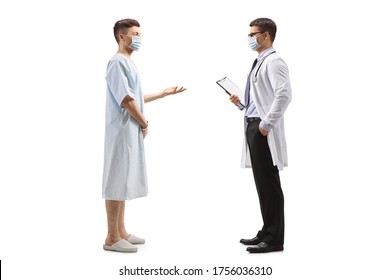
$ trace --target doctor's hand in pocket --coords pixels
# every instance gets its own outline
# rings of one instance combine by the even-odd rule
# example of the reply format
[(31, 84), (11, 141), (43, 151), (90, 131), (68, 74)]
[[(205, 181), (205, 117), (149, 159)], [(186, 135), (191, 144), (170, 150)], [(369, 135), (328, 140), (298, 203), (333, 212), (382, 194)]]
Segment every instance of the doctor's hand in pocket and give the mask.
[(264, 136), (268, 136), (269, 132), (264, 129), (260, 127), (259, 128), (260, 133)]
[(231, 94), (229, 98), (232, 103), (237, 106), (238, 105), (240, 104), (240, 100), (238, 96), (236, 95)]

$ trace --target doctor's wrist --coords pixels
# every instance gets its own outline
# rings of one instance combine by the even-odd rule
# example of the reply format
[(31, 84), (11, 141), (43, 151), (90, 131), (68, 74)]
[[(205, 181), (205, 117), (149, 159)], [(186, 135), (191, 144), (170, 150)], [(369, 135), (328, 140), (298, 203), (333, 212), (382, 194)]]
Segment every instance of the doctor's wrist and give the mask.
[(259, 127), (263, 129), (268, 132), (272, 129), (272, 126), (268, 123), (263, 120), (262, 120), (259, 125)]

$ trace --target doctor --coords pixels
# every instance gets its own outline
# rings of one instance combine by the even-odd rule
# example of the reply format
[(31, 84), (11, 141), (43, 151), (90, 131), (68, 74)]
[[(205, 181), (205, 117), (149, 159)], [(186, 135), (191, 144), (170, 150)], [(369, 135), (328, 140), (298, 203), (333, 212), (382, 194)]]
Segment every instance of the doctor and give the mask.
[(182, 92), (187, 89), (180, 87), (170, 87), (159, 93), (144, 96), (141, 87), (139, 74), (131, 56), (135, 52), (140, 48), (141, 42), (140, 24), (135, 19), (124, 19), (117, 22), (114, 27), (114, 35), (118, 45), (118, 50), (108, 63), (106, 77), (107, 86), (106, 95), (106, 115), (104, 161), (103, 182), (103, 196), (106, 205), (108, 232), (103, 248), (106, 250), (122, 252), (137, 252), (136, 244), (144, 244), (145, 240), (127, 232), (124, 221), (125, 207), (125, 200), (146, 196), (148, 191), (144, 150), (144, 139), (148, 133), (148, 122), (144, 114), (144, 103)]
[[(273, 44), (277, 29), (276, 24), (269, 18), (258, 18), (251, 22), (248, 42), (250, 48), (258, 53), (248, 77), (245, 92), (245, 139), (242, 161), (242, 167), (252, 167), (253, 174), (259, 199), (263, 223), (262, 228), (253, 239), (241, 239), (240, 242), (245, 245), (255, 245), (247, 248), (249, 253), (264, 253), (284, 250), (284, 198), (278, 171), (287, 166), (287, 154), (283, 115), (291, 100), (291, 90), (288, 69), (286, 64), (274, 49)], [(240, 101), (236, 95), (232, 95), (229, 100), (237, 105)]]

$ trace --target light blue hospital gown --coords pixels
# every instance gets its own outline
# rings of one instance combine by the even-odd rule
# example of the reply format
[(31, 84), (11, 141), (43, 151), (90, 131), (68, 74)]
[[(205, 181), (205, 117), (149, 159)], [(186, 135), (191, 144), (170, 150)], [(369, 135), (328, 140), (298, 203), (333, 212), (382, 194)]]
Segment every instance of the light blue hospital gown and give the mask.
[(127, 94), (134, 99), (142, 112), (144, 105), (144, 97), (141, 88), (139, 75), (136, 66), (132, 60), (118, 53), (109, 61), (107, 68), (106, 80), (107, 84), (106, 109), (105, 143), (104, 156), (103, 189), (103, 198), (107, 200), (129, 200), (140, 197), (146, 196), (148, 192), (144, 150), (144, 145), (142, 131), (140, 125), (129, 115), (125, 109), (121, 107), (121, 103)]

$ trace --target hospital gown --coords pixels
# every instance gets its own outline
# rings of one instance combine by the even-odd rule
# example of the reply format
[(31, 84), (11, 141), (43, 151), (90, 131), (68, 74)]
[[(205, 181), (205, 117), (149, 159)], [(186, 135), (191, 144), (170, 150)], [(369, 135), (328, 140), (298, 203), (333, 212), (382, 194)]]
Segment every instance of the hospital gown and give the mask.
[(141, 127), (138, 122), (133, 119), (124, 108), (121, 107), (121, 103), (127, 94), (135, 100), (141, 112), (143, 112), (144, 102), (144, 97), (141, 88), (139, 75), (136, 67), (133, 61), (118, 53), (109, 61), (107, 68), (106, 80), (107, 84), (106, 109), (105, 143), (104, 154), (103, 191), (103, 198), (107, 200), (129, 200), (147, 195), (148, 191), (143, 138)]

